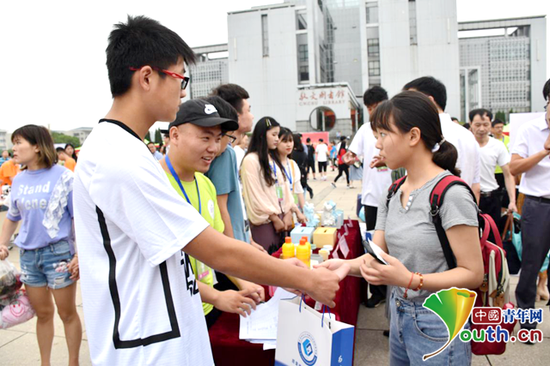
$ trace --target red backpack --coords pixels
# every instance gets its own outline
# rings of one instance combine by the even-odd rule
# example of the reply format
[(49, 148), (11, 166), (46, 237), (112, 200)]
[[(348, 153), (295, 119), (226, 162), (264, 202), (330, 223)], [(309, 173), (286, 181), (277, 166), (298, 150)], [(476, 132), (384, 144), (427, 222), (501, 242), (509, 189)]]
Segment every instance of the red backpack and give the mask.
[[(480, 231), (480, 242), (484, 268), (484, 280), (481, 286), (474, 290), (477, 294), (475, 306), (479, 307), (486, 306), (503, 308), (513, 306), (509, 303), (510, 295), (510, 277), (505, 253), (498, 228), (491, 217), (478, 210), (478, 219)], [(430, 212), (449, 270), (456, 267), (456, 261), (441, 221), (439, 210), (443, 204), (445, 195), (449, 188), (455, 185), (461, 185), (467, 188), (475, 202), (475, 195), (465, 181), (455, 175), (447, 175), (439, 180), (430, 193)], [(472, 353), (477, 355), (498, 354), (504, 353), (507, 344), (503, 342), (472, 342)], [(386, 206), (388, 207), (391, 199), (405, 181), (406, 175), (392, 183), (388, 191)], [(507, 325), (503, 322), (500, 327), (508, 329), (511, 334), (516, 322)], [(471, 329), (485, 329), (487, 325), (478, 325), (471, 323)], [(491, 232), (496, 243), (492, 243), (489, 239)]]

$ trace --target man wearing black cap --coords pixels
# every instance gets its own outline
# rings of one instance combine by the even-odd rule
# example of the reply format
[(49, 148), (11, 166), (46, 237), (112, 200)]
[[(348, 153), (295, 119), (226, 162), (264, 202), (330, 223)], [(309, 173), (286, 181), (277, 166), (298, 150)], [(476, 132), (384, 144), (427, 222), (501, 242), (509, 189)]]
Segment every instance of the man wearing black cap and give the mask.
[[(169, 138), (172, 148), (160, 162), (167, 175), (170, 182), (179, 195), (195, 208), (211, 226), (219, 232), (224, 233), (224, 223), (217, 203), (216, 190), (213, 184), (203, 173), (207, 172), (211, 163), (220, 149), (220, 141), (226, 132), (237, 130), (239, 126), (236, 121), (220, 117), (214, 105), (204, 100), (199, 99), (188, 101), (182, 104), (175, 120), (169, 126)], [(222, 311), (236, 313), (245, 316), (262, 300), (263, 287), (244, 281), (249, 285), (239, 291), (219, 291), (214, 288), (214, 271), (208, 266), (190, 256), (190, 265), (198, 280), (197, 284), (203, 303), (203, 311), (206, 318), (208, 329), (212, 326)]]

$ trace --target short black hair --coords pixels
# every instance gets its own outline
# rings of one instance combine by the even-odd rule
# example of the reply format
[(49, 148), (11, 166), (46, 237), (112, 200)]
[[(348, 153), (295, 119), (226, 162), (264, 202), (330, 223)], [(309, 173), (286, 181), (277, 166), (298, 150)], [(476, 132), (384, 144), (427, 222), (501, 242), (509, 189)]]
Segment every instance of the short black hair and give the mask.
[(65, 153), (65, 152), (64, 148), (60, 147), (57, 147), (56, 150), (57, 154), (58, 153), (62, 152)]
[(488, 110), (483, 108), (478, 108), (480, 109), (475, 109), (469, 112), (469, 117), (470, 123), (472, 122), (474, 117), (477, 115), (478, 115), (481, 117), (488, 116), (491, 121), (493, 119), (493, 115), (491, 111)]
[(306, 143), (307, 143), (311, 142), (311, 138), (307, 137), (309, 138), (306, 138)]
[(497, 124), (502, 124), (504, 125), (505, 123), (499, 119), (495, 118), (493, 122), (492, 121), (492, 125), (493, 129)]
[[(456, 167), (456, 163), (458, 155), (455, 146), (448, 142), (444, 141), (441, 124), (437, 109), (433, 102), (423, 93), (416, 91), (404, 91), (394, 96), (390, 101), (385, 101), (376, 107), (373, 114), (371, 123), (373, 131), (385, 130), (402, 133), (406, 133), (410, 131), (414, 128), (418, 128), (421, 132), (421, 138), (428, 151), (432, 151), (432, 161), (441, 168), (449, 171), (456, 176), (460, 176), (460, 172)], [(391, 166), (391, 170), (402, 166)]]
[(366, 90), (363, 96), (364, 105), (368, 107), (372, 105), (377, 104), (383, 101), (388, 100), (388, 95), (386, 91), (386, 90), (379, 86), (374, 86)]
[(444, 111), (446, 107), (447, 97), (446, 88), (444, 84), (438, 80), (433, 77), (429, 76), (424, 76), (416, 79), (406, 84), (403, 88), (403, 90), (409, 90), (414, 89), (424, 94), (432, 97), (437, 105)]
[(470, 123), (464, 123), (463, 126), (465, 128), (468, 130), (469, 130), (471, 126), (470, 127)]
[(222, 84), (217, 87), (213, 89), (211, 95), (216, 95), (220, 97), (233, 106), (233, 107), (238, 113), (242, 114), (243, 103), (243, 99), (249, 99), (250, 97), (247, 91), (242, 87), (236, 84), (226, 83), (228, 84)]
[(323, 142), (325, 141), (321, 138), (320, 137), (319, 142)]
[(546, 100), (550, 100), (550, 79), (548, 79), (543, 88), (543, 98)]
[[(186, 64), (194, 64), (196, 57), (191, 48), (182, 40), (180, 36), (157, 21), (144, 16), (128, 17), (127, 24), (119, 23), (114, 26), (114, 30), (109, 34), (109, 41), (106, 51), (108, 72), (111, 91), (113, 97), (121, 96), (129, 90), (133, 72), (130, 67), (138, 68), (149, 65), (163, 69), (167, 69), (171, 66), (176, 64), (181, 56)], [(159, 75), (165, 77), (164, 73)]]
[(452, 122), (453, 121), (455, 121), (459, 122), (459, 119), (455, 117), (451, 117)]

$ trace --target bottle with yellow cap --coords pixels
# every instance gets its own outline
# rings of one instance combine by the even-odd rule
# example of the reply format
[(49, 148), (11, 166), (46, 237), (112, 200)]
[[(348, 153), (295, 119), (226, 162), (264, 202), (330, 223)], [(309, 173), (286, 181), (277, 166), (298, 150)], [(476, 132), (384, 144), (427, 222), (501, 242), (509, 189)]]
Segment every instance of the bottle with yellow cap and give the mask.
[(310, 260), (311, 252), (306, 244), (303, 240), (301, 240), (300, 245), (297, 246), (296, 251), (296, 258), (303, 262), (309, 269), (310, 267)]
[(291, 237), (285, 237), (285, 242), (282, 247), (282, 257), (283, 259), (287, 259), (295, 257), (295, 247), (291, 240)]

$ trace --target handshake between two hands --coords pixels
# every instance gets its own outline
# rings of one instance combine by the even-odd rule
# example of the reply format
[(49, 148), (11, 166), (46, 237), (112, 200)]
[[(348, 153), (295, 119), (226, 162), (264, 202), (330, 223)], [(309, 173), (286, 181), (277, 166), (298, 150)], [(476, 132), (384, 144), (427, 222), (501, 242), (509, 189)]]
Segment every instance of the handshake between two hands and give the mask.
[(392, 285), (402, 287), (406, 287), (411, 276), (411, 272), (396, 258), (382, 251), (377, 254), (388, 264), (383, 264), (378, 261), (370, 254), (366, 254), (358, 258), (350, 260), (336, 259), (329, 260), (314, 266), (315, 270), (326, 269), (338, 275), (342, 279), (349, 274), (357, 277), (362, 276), (368, 282), (374, 285)]

